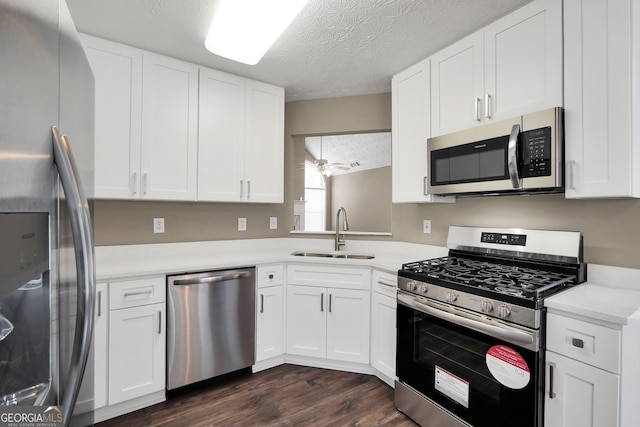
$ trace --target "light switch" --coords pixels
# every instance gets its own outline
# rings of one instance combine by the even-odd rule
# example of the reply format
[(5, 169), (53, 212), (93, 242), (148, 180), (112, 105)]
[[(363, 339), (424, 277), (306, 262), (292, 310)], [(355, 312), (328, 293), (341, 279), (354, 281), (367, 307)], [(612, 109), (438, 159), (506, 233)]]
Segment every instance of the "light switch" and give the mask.
[(247, 219), (245, 218), (238, 218), (238, 231), (246, 231), (247, 227)]
[(277, 217), (270, 217), (269, 226), (269, 228), (273, 230), (276, 229), (277, 229)]

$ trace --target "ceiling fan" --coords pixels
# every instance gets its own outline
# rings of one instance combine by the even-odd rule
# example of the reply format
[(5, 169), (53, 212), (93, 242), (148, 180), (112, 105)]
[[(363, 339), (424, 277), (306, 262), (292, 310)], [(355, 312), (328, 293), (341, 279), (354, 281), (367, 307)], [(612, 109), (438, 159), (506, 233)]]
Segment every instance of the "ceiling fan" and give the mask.
[(326, 176), (331, 176), (332, 170), (336, 169), (341, 170), (349, 170), (350, 167), (342, 163), (329, 163), (329, 161), (323, 158), (323, 141), (321, 135), (320, 140), (320, 158), (314, 160), (314, 165), (322, 174)]

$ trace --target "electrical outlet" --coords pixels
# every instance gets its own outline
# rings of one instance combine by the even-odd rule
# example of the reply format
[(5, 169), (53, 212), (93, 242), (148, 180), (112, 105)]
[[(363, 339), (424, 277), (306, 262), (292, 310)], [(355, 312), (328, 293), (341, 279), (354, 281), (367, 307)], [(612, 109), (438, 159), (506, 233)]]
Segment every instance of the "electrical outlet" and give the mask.
[(153, 232), (156, 233), (163, 233), (165, 232), (164, 223), (164, 218), (153, 218)]
[(269, 224), (269, 228), (273, 230), (277, 229), (277, 217), (270, 217)]
[(238, 231), (246, 231), (247, 229), (247, 219), (245, 218), (238, 218)]
[(423, 233), (426, 234), (430, 234), (431, 232), (431, 221), (429, 220), (423, 220)]

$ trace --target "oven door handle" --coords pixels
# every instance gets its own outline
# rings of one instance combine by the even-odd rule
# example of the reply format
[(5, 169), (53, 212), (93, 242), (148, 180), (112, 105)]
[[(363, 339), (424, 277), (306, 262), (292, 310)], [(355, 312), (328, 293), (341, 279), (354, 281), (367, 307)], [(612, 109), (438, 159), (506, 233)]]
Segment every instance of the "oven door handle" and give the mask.
[(512, 327), (505, 325), (493, 325), (484, 323), (480, 321), (468, 318), (461, 315), (448, 312), (430, 305), (426, 302), (420, 302), (409, 296), (402, 294), (398, 294), (398, 303), (421, 312), (472, 330), (509, 341), (529, 345), (534, 344), (534, 337), (530, 334)]

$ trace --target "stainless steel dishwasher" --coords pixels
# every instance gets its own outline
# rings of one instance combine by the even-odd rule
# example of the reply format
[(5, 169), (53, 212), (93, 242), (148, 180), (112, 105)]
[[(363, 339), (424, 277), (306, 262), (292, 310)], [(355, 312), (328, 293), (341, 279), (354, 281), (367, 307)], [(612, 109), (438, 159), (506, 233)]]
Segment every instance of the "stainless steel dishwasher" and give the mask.
[(255, 267), (239, 269), (167, 276), (168, 292), (167, 343), (167, 389), (170, 390), (227, 373), (252, 366), (255, 362)]

